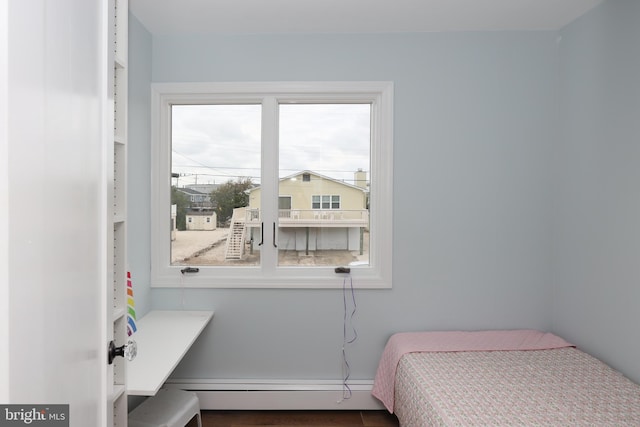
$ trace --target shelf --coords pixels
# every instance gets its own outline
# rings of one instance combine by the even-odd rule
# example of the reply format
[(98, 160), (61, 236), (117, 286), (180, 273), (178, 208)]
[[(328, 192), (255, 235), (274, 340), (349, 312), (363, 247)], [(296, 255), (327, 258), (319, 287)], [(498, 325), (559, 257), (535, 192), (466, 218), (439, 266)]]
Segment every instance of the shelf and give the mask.
[(126, 60), (117, 54), (114, 57), (114, 67), (120, 69), (122, 69), (127, 68), (126, 61)]
[(113, 392), (113, 393), (110, 397), (111, 400), (115, 402), (118, 399), (123, 396), (126, 390), (125, 386), (123, 385), (114, 385)]
[(121, 307), (116, 307), (118, 308), (114, 308), (112, 315), (112, 320), (115, 322), (119, 319), (126, 315), (126, 309)]
[(127, 391), (128, 395), (155, 395), (212, 318), (214, 311), (151, 311), (137, 322), (137, 332), (131, 336), (137, 343), (138, 353), (136, 358), (127, 364), (126, 376)]

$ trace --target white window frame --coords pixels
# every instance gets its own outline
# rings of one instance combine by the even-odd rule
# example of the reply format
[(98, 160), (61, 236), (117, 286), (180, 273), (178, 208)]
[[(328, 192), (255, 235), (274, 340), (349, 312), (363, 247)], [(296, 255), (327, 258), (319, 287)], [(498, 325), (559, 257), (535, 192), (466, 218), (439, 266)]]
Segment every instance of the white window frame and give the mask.
[(277, 248), (261, 251), (261, 265), (242, 267), (199, 266), (199, 273), (181, 274), (182, 266), (172, 266), (170, 262), (170, 217), (169, 213), (171, 180), (171, 106), (183, 104), (262, 104), (262, 175), (261, 186), (264, 194), (274, 194), (276, 197), (263, 197), (261, 210), (264, 214), (264, 240), (270, 242), (273, 236), (270, 224), (278, 219), (278, 105), (285, 103), (369, 103), (371, 107), (371, 152), (370, 249), (368, 265), (351, 266), (351, 276), (355, 288), (392, 288), (393, 142), (393, 82), (233, 82), (228, 83), (156, 83), (151, 85), (152, 96), (151, 103), (151, 147), (151, 286), (168, 288), (181, 287), (210, 288), (299, 288), (310, 289), (343, 287), (344, 274), (334, 272), (337, 266), (307, 267), (286, 267), (277, 265)]
[[(311, 201), (311, 209), (316, 210), (337, 210), (341, 209), (341, 195), (321, 194), (313, 194)], [(319, 207), (314, 207), (314, 197), (319, 197)], [(333, 208), (333, 203), (334, 197), (338, 197), (338, 207)], [(323, 206), (325, 198), (328, 198), (328, 207)]]
[[(330, 198), (330, 209), (335, 210), (340, 210), (342, 205), (342, 199), (340, 195), (331, 195)], [(338, 203), (337, 207), (334, 207), (334, 198), (337, 198), (337, 203)]]
[[(320, 210), (322, 205), (322, 196), (318, 194), (315, 194), (311, 196), (311, 209), (316, 210)], [(318, 204), (317, 208), (314, 204), (316, 202), (313, 200), (316, 198), (318, 198)]]

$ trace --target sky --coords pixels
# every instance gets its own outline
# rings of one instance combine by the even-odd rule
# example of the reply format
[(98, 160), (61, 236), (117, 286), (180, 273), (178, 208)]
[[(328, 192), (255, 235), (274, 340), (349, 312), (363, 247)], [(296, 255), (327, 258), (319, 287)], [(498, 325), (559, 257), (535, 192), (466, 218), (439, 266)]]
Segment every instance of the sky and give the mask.
[[(260, 105), (173, 105), (172, 110), (172, 172), (182, 175), (177, 179), (172, 179), (173, 183), (182, 186), (189, 184), (219, 184), (232, 180), (250, 178), (256, 184), (260, 183), (260, 155), (261, 114)], [(353, 184), (354, 172), (359, 169), (370, 171), (370, 104), (281, 104), (280, 108), (279, 139), (279, 176), (284, 177), (306, 169)]]

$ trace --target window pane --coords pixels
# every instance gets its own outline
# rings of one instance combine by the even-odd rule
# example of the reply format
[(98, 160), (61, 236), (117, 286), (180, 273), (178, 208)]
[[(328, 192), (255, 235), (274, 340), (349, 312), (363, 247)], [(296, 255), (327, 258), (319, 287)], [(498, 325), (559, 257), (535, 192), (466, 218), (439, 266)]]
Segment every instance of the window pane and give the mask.
[(312, 209), (320, 209), (320, 196), (318, 195), (313, 195), (312, 198)]
[(251, 240), (259, 240), (260, 228), (259, 211), (250, 211), (248, 190), (260, 183), (261, 146), (261, 105), (173, 105), (171, 109), (171, 168), (172, 178), (171, 205), (172, 225), (175, 229), (171, 236), (171, 265), (246, 266), (260, 264), (260, 252), (252, 250)]
[(330, 207), (330, 197), (327, 195), (323, 195), (322, 197), (322, 201), (321, 208), (324, 209), (329, 209)]
[(282, 210), (290, 210), (291, 208), (291, 197), (289, 196), (279, 196), (279, 209)]
[(340, 197), (339, 195), (337, 196), (332, 196), (331, 209), (340, 209)]
[(369, 103), (359, 104), (279, 104), (279, 195), (291, 195), (291, 213), (280, 211), (278, 232), (279, 266), (343, 266), (355, 262), (366, 265), (369, 261), (369, 214), (368, 209), (371, 138), (371, 107)]

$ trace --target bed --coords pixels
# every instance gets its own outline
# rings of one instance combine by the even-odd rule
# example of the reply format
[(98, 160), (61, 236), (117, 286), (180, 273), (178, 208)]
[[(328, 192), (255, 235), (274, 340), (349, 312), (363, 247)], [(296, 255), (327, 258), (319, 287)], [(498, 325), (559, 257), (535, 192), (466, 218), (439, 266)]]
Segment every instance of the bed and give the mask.
[(389, 338), (378, 367), (372, 392), (390, 412), (395, 413), (402, 427), (457, 426), (640, 426), (640, 387), (607, 365), (553, 334), (530, 330), (513, 331), (437, 332), (399, 333)]

